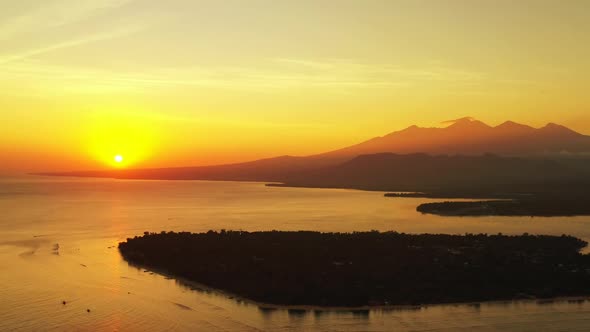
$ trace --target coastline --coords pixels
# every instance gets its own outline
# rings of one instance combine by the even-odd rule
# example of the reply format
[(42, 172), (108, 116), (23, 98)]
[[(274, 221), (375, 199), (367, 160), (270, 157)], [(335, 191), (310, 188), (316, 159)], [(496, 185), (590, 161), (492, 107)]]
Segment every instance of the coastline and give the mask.
[(566, 199), (559, 197), (553, 198), (536, 197), (536, 198), (500, 200), (495, 199), (489, 200), (475, 200), (459, 202), (455, 201), (444, 201), (425, 203), (420, 204), (415, 210), (423, 214), (430, 214), (445, 217), (478, 217), (493, 216), (516, 217), (563, 217), (586, 216), (590, 216), (590, 200), (583, 198), (572, 198)]
[[(129, 238), (119, 244), (119, 252), (129, 265), (176, 279), (191, 288), (211, 291), (267, 308), (303, 309), (308, 308), (340, 310), (383, 308), (412, 308), (442, 304), (463, 304), (483, 302), (502, 302), (529, 299), (538, 301), (561, 297), (588, 298), (590, 294), (583, 280), (587, 280), (588, 257), (580, 252), (588, 243), (569, 236), (528, 235), (514, 236), (478, 234), (455, 235), (364, 232), (340, 233), (262, 231), (258, 232), (226, 231), (219, 232), (210, 231), (205, 233), (173, 232), (150, 233), (140, 237)], [(544, 277), (531, 280), (526, 277), (504, 279), (507, 274), (534, 271)], [(272, 244), (273, 251), (268, 251), (264, 243)], [(389, 251), (385, 256), (370, 253)], [(490, 256), (490, 249), (499, 251)], [(300, 246), (301, 241), (305, 241), (306, 246)], [(340, 280), (335, 285), (330, 280)], [(369, 275), (364, 271), (376, 271)], [(236, 279), (235, 274), (244, 276)]]
[[(561, 195), (548, 195), (528, 193), (492, 193), (488, 194), (480, 193), (451, 193), (410, 190), (399, 190), (395, 191), (376, 188), (362, 188), (342, 186), (326, 186), (296, 185), (280, 182), (240, 180), (213, 180), (179, 179), (132, 178), (104, 177), (95, 177), (80, 175), (74, 175), (68, 176), (52, 174), (35, 173), (31, 176), (59, 177), (96, 180), (107, 179), (121, 181), (168, 181), (211, 182), (246, 183), (262, 184), (266, 187), (356, 191), (381, 192), (385, 198), (413, 198), (439, 200), (434, 202), (419, 203), (416, 207), (416, 211), (423, 214), (429, 214), (441, 217), (468, 217), (473, 218), (497, 216), (502, 217), (565, 217), (590, 216), (590, 208), (586, 207), (590, 203), (590, 199), (575, 195), (569, 197), (565, 194)], [(467, 202), (446, 201), (444, 200), (464, 200)]]
[(413, 310), (431, 307), (446, 306), (475, 306), (484, 304), (493, 305), (516, 303), (532, 303), (540, 304), (557, 302), (586, 301), (590, 301), (590, 295), (584, 296), (561, 296), (545, 298), (502, 299), (471, 302), (452, 302), (428, 303), (413, 305), (375, 305), (353, 306), (330, 306), (308, 305), (284, 305), (261, 302), (221, 289), (205, 285), (198, 282), (174, 275), (162, 269), (154, 268), (144, 265), (129, 262), (123, 258), (130, 266), (145, 271), (152, 272), (167, 279), (173, 279), (183, 287), (187, 287), (192, 291), (200, 291), (209, 292), (227, 299), (256, 306), (262, 310), (286, 310), (319, 311), (346, 312), (357, 311), (390, 310), (394, 311)]

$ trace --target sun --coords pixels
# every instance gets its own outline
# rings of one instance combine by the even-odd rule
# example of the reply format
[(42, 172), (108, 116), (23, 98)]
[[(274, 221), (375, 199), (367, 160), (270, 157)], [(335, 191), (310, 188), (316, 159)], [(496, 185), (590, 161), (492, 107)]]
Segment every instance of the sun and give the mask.
[(115, 156), (114, 157), (114, 161), (117, 163), (122, 163), (124, 159), (121, 155), (117, 155)]

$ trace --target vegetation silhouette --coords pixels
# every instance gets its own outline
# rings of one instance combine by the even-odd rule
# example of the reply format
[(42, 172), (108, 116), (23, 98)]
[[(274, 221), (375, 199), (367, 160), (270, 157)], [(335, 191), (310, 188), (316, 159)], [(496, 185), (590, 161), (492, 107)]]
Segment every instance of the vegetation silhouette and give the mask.
[(536, 198), (534, 199), (524, 199), (493, 201), (453, 202), (449, 202), (425, 203), (418, 206), (416, 210), (422, 213), (441, 215), (444, 216), (542, 216), (546, 217), (559, 216), (571, 216), (590, 215), (590, 199), (554, 198)]
[(176, 232), (146, 233), (142, 236), (131, 238), (119, 244), (120, 253), (130, 263), (162, 271), (238, 295), (261, 303), (287, 305), (345, 306), (352, 307), (371, 305), (412, 305), (432, 303), (442, 303), (590, 295), (590, 256), (579, 253), (588, 243), (570, 236), (538, 236), (525, 234), (518, 236), (476, 234), (456, 235), (425, 234), (415, 235), (393, 232), (322, 233), (305, 231), (293, 232), (268, 231), (262, 232), (225, 231), (202, 233)]

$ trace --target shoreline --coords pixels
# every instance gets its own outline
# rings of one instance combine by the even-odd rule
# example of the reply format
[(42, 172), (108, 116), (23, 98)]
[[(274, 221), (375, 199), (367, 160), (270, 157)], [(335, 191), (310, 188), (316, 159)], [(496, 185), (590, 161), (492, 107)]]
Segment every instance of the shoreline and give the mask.
[(422, 214), (429, 214), (444, 217), (483, 217), (488, 216), (511, 217), (565, 217), (586, 216), (590, 216), (590, 201), (586, 198), (551, 198), (536, 197), (536, 198), (504, 200), (472, 200), (460, 202), (454, 201), (443, 201), (424, 203), (421, 204), (415, 209)]
[(488, 194), (474, 193), (470, 194), (466, 193), (441, 193), (412, 189), (403, 190), (404, 188), (397, 189), (373, 188), (363, 188), (351, 186), (327, 186), (297, 185), (284, 182), (276, 182), (260, 180), (248, 180), (230, 179), (226, 180), (218, 179), (195, 179), (173, 178), (126, 177), (106, 176), (94, 176), (70, 174), (32, 173), (27, 173), (27, 176), (49, 178), (93, 179), (98, 180), (148, 181), (185, 182), (220, 182), (260, 184), (266, 187), (273, 188), (286, 188), (319, 189), (346, 190), (383, 193), (383, 196), (389, 198), (413, 198), (436, 199), (451, 199), (474, 200), (512, 200), (521, 199), (524, 197), (535, 198), (535, 193), (496, 193)]
[[(210, 231), (205, 233), (173, 232), (150, 233), (140, 237), (130, 238), (119, 244), (119, 252), (130, 266), (167, 276), (192, 289), (209, 291), (265, 308), (285, 309), (362, 310), (377, 308), (416, 308), (433, 305), (470, 304), (485, 302), (506, 302), (522, 300), (544, 301), (558, 298), (583, 299), (590, 298), (587, 287), (581, 282), (589, 278), (584, 272), (590, 261), (581, 251), (588, 245), (582, 240), (568, 236), (531, 235), (527, 233), (515, 236), (478, 234), (455, 235), (435, 234), (409, 234), (393, 232), (365, 232), (339, 233), (262, 231), (258, 232), (226, 231), (219, 232)], [(505, 285), (502, 275), (531, 270), (544, 275), (532, 283), (525, 277), (512, 279)], [(390, 253), (384, 256), (369, 254), (385, 250)], [(500, 247), (493, 256), (489, 256), (488, 251)], [(456, 280), (469, 281), (470, 286)], [(268, 251), (267, 245), (272, 245), (272, 251)], [(298, 245), (305, 240), (306, 246)], [(233, 277), (236, 273), (243, 278)], [(553, 268), (558, 262), (560, 267)]]
[(221, 289), (205, 285), (201, 283), (177, 276), (162, 269), (154, 268), (144, 265), (129, 262), (122, 257), (130, 266), (142, 270), (154, 273), (166, 279), (173, 280), (185, 287), (197, 292), (201, 291), (213, 293), (216, 296), (224, 297), (225, 299), (256, 306), (262, 310), (290, 310), (343, 312), (358, 311), (391, 310), (394, 311), (413, 310), (431, 307), (448, 306), (461, 306), (494, 305), (517, 303), (544, 304), (538, 302), (555, 302), (590, 301), (590, 295), (570, 296), (561, 296), (545, 298), (535, 298), (486, 300), (471, 302), (454, 302), (428, 303), (413, 305), (384, 305), (346, 306), (330, 306), (308, 305), (284, 305), (267, 303), (253, 300), (249, 298)]

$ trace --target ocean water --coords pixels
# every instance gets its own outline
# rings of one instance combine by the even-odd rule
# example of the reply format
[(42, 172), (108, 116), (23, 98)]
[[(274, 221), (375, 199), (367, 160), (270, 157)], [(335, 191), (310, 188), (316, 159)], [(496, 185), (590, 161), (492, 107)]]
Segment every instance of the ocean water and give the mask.
[(143, 331), (151, 330), (234, 331), (590, 331), (590, 300), (576, 300), (500, 302), (465, 305), (439, 305), (408, 309), (358, 311), (263, 309), (216, 292), (191, 288), (179, 281), (128, 265), (121, 257), (117, 249), (118, 242), (147, 231), (206, 231), (210, 229), (351, 231), (386, 230), (415, 233), (495, 233), (570, 234), (590, 241), (590, 217), (552, 218), (510, 218), (498, 217), (458, 218), (421, 215), (414, 210), (417, 205), (428, 200), (411, 198), (384, 198), (383, 193), (344, 190), (265, 187), (259, 183), (188, 181), (149, 181), (27, 177), (0, 179), (0, 330), (41, 330)]

